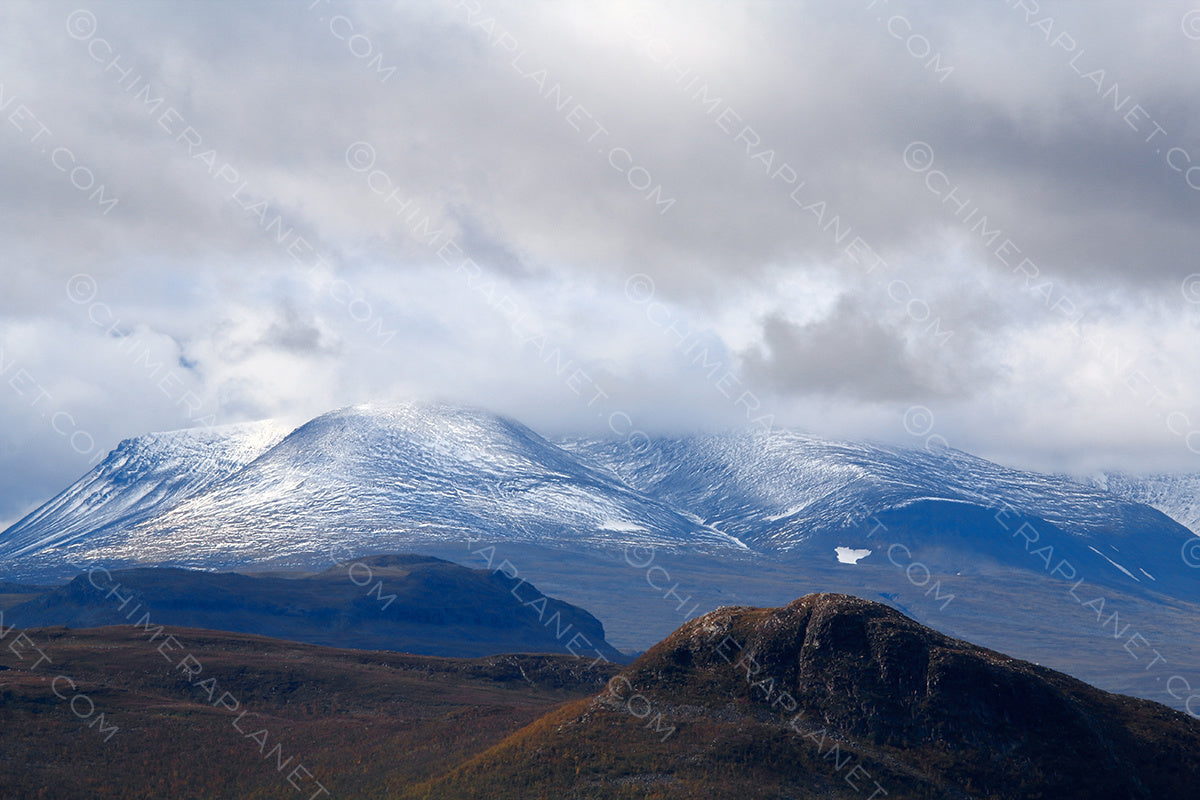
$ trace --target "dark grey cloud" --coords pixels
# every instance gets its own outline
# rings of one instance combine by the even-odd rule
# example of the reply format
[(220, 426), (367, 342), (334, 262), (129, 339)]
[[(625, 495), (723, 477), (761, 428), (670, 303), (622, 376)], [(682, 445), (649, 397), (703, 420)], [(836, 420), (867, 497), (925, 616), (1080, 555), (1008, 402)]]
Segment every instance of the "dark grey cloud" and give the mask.
[(929, 349), (911, 346), (903, 326), (894, 326), (853, 299), (842, 299), (828, 316), (800, 325), (775, 315), (764, 322), (762, 349), (748, 354), (745, 360), (747, 374), (787, 393), (898, 403), (924, 402), (968, 395), (983, 388), (979, 369), (946, 370), (946, 361), (932, 358)]
[(334, 355), (337, 351), (336, 346), (327, 340), (327, 336), (312, 317), (304, 317), (290, 305), (284, 305), (280, 317), (271, 323), (264, 336), (264, 344), (304, 355)]
[(839, 308), (833, 317), (816, 323), (798, 326), (778, 318), (769, 319), (764, 327), (764, 343), (768, 356), (750, 356), (746, 365), (752, 375), (761, 374), (774, 384), (788, 391), (812, 394), (830, 394), (877, 400), (911, 401), (928, 393), (918, 372), (918, 367), (906, 354), (902, 340), (859, 309)]

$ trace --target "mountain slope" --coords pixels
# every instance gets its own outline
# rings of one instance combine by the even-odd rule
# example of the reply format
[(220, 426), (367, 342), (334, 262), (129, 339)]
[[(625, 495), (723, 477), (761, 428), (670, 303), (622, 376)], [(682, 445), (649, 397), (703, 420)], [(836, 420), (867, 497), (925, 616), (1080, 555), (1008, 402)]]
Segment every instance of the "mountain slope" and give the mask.
[(28, 555), (58, 550), (83, 537), (94, 537), (142, 522), (201, 492), (246, 465), (283, 439), (292, 430), (288, 424), (270, 420), (261, 422), (150, 434), (122, 441), (99, 465), (51, 500), (4, 532), (0, 551), (5, 558), (18, 559)]
[[(298, 568), (328, 562), (331, 551), (343, 555), (408, 549), (415, 544), (455, 541), (501, 532), (508, 541), (550, 543), (556, 546), (602, 547), (629, 541), (706, 552), (745, 551), (743, 544), (635, 491), (605, 473), (593, 469), (516, 422), (484, 412), (444, 405), (409, 404), (350, 408), (325, 414), (303, 425), (247, 463), (231, 463), (223, 476), (208, 475), (182, 492), (137, 506), (138, 513), (113, 522), (92, 516), (81, 497), (94, 483), (141, 484), (141, 477), (120, 472), (123, 461), (115, 454), (109, 467), (90, 476), (54, 501), (55, 514), (37, 512), (3, 535), (0, 558), (20, 557), (25, 573), (60, 568), (65, 555), (80, 562), (155, 563), (212, 567), (241, 567), (255, 563)], [(188, 459), (171, 450), (165, 460), (174, 461), (169, 471), (187, 472)]]
[(18, 565), (8, 576), (26, 579), (61, 571), (65, 559), (125, 564), (154, 563), (230, 568), (259, 564), (310, 569), (331, 552), (344, 556), (479, 539), (565, 548), (619, 549), (627, 545), (710, 554), (792, 553), (829, 561), (838, 547), (871, 550), (876, 561), (890, 545), (905, 545), (936, 573), (956, 574), (997, 564), (1016, 569), (1037, 568), (1027, 554), (1050, 544), (1054, 559), (1091, 581), (1197, 600), (1200, 596), (1194, 572), (1178, 556), (1192, 535), (1162, 513), (1113, 492), (1054, 476), (1017, 471), (953, 450), (934, 452), (823, 440), (787, 431), (653, 439), (634, 448), (614, 440), (565, 440), (557, 447), (519, 423), (481, 411), (445, 405), (405, 404), (348, 408), (322, 415), (285, 436), (277, 424), (156, 435), (124, 442), (102, 465), (0, 537), (0, 557)]
[(605, 641), (603, 625), (587, 611), (544, 595), (532, 584), (511, 579), (498, 571), (472, 570), (432, 557), (390, 555), (363, 558), (303, 577), (254, 576), (164, 568), (98, 570), (82, 574), (66, 585), (2, 613), (5, 623), (25, 628), (63, 625), (75, 628), (138, 624), (147, 627), (169, 625), (248, 633), (324, 645), (467, 658), (518, 652), (570, 654), (620, 663), (627, 660)]
[(964, 798), (1090, 800), (1097, 798), (1192, 799), (1200, 774), (1200, 721), (1157, 704), (1102, 692), (1067, 676), (938, 634), (885, 606), (843, 595), (817, 594), (776, 609), (723, 608), (685, 624), (610, 683), (607, 692), (558, 710), (459, 768), (409, 794), (426, 798), (546, 796), (626, 797), (631, 787), (661, 798)]
[(1168, 474), (1139, 476), (1120, 473), (1102, 473), (1093, 476), (1088, 480), (1090, 484), (1130, 501), (1150, 506), (1162, 512), (1200, 536), (1200, 473)]
[[(834, 547), (873, 549), (877, 561), (890, 544), (933, 546), (918, 556), (934, 570), (955, 575), (978, 556), (1026, 570), (1031, 564), (1029, 552), (1051, 543), (1055, 562), (1067, 556), (1078, 576), (1128, 589), (1135, 587), (1200, 600), (1195, 574), (1178, 557), (1190, 531), (1156, 510), (1113, 493), (1057, 476), (1018, 471), (949, 448), (935, 452), (860, 443), (828, 441), (787, 430), (657, 439), (635, 449), (611, 440), (564, 439), (563, 447), (620, 478), (639, 491), (697, 514), (706, 524), (737, 537), (758, 552), (793, 552), (833, 558)], [(957, 543), (930, 537), (933, 518), (949, 519), (961, 517), (941, 528), (956, 531)], [(1025, 522), (1036, 530), (1015, 534)]]

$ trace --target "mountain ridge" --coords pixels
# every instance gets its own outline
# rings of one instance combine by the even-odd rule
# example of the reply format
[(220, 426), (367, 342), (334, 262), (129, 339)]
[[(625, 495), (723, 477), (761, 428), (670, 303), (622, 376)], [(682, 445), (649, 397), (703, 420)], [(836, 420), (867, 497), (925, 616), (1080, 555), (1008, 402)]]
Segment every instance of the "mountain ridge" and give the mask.
[[(1034, 568), (1026, 553), (1048, 545), (1076, 571), (1121, 589), (1200, 599), (1194, 570), (1178, 556), (1194, 535), (1152, 507), (1063, 477), (1012, 470), (955, 450), (932, 452), (837, 441), (784, 431), (650, 439), (634, 448), (614, 440), (545, 439), (519, 422), (484, 411), (441, 403), (346, 407), (317, 417), (283, 435), (279, 423), (260, 423), (223, 433), (176, 432), (128, 440), (72, 486), (0, 535), (0, 557), (12, 564), (10, 579), (65, 577), (63, 558), (111, 564), (155, 563), (223, 569), (310, 569), (331, 548), (357, 553), (405, 550), (490, 535), (500, 541), (590, 550), (639, 547), (755, 558), (792, 552), (825, 561), (838, 547), (872, 550), (867, 563), (887, 556), (874, 532), (886, 529), (888, 545), (923, 546), (922, 562), (949, 575), (975, 569), (971, 555), (1015, 569)], [(971, 530), (967, 543), (932, 534), (926, 513), (933, 503), (947, 519), (955, 502), (990, 511), (993, 519), (963, 511), (961, 523)], [(1019, 537), (1005, 522), (1015, 518)]]
[[(459, 541), (502, 520), (515, 539), (579, 539), (580, 532), (599, 543), (628, 542), (630, 530), (655, 545), (742, 551), (742, 543), (627, 487), (565, 453), (519, 423), (479, 411), (440, 404), (409, 404), (384, 407), (360, 406), (330, 412), (300, 426), (249, 461), (195, 491), (155, 506), (123, 525), (103, 525), (91, 531), (95, 540), (79, 544), (85, 533), (66, 538), (51, 532), (87, 526), (87, 514), (73, 516), (79, 496), (100, 479), (124, 480), (120, 450), (78, 482), (0, 535), (0, 557), (54, 564), (70, 549), (80, 561), (101, 558), (171, 562), (174, 553), (210, 554), (193, 560), (173, 560), (180, 565), (240, 566), (249, 563), (311, 566), (311, 555), (329, 549), (329, 537), (361, 530), (369, 539), (356, 550), (396, 550), (415, 540)], [(51, 520), (51, 511), (66, 510)]]
[[(615, 440), (545, 439), (517, 421), (479, 410), (444, 404), (409, 404), (355, 406), (329, 412), (294, 428), (271, 420), (210, 430), (187, 429), (124, 440), (92, 474), (100, 478), (122, 470), (122, 481), (138, 481), (142, 476), (128, 474), (129, 450), (151, 451), (163, 440), (211, 442), (209, 457), (221, 446), (250, 453), (251, 457), (230, 459), (224, 475), (274, 456), (293, 462), (311, 459), (314, 454), (305, 445), (321, 444), (320, 458), (329, 469), (354, 461), (364, 450), (345, 447), (347, 436), (372, 449), (388, 443), (370, 436), (390, 427), (418, 477), (447, 479), (448, 467), (481, 466), (501, 478), (504, 466), (536, 466), (552, 476), (609, 485), (612, 476), (641, 491), (651, 488), (669, 500), (682, 493), (688, 506), (704, 508), (704, 501), (738, 509), (727, 495), (697, 498), (698, 486), (729, 486), (770, 514), (770, 522), (794, 519), (805, 509), (787, 507), (797, 496), (811, 502), (824, 501), (860, 480), (885, 503), (921, 498), (921, 492), (943, 492), (942, 498), (981, 503), (990, 499), (977, 487), (1002, 488), (1020, 503), (1022, 495), (1042, 503), (1022, 503), (1053, 524), (1069, 523), (1080, 530), (1105, 529), (1124, 500), (1106, 490), (1061, 477), (1009, 469), (949, 448), (939, 453), (869, 444), (841, 442), (788, 431), (736, 433), (653, 439), (634, 449)], [(51, 501), (4, 532), (9, 540), (50, 511), (61, 509)], [(679, 487), (678, 472), (694, 463), (710, 464), (709, 474), (691, 476), (692, 486)], [(645, 475), (651, 467), (675, 462), (676, 474)], [(851, 512), (856, 506), (838, 505), (846, 522), (858, 521)], [(178, 500), (188, 500), (197, 492), (190, 487), (175, 493)], [(727, 523), (721, 514), (707, 509), (705, 517)], [(191, 464), (193, 472), (204, 472), (200, 458)], [(258, 436), (259, 446), (248, 446), (244, 438)], [(212, 480), (199, 480), (199, 489), (209, 488)], [(1041, 495), (1051, 486), (1058, 494)], [(361, 429), (370, 423), (376, 431)], [(767, 492), (774, 484), (776, 496)]]
[[(23, 546), (11, 550), (11, 558), (19, 558), (38, 547), (61, 546), (80, 536), (139, 521), (200, 492), (238, 468), (250, 463), (283, 439), (292, 428), (287, 422), (265, 420), (258, 422), (153, 433), (122, 440), (101, 463), (70, 486), (1, 533), (4, 539), (24, 541)], [(40, 538), (25, 531), (39, 526), (52, 529), (54, 533)], [(73, 513), (83, 509), (87, 514)]]
[(69, 583), (0, 613), (0, 622), (23, 627), (67, 626), (75, 629), (111, 625), (176, 626), (260, 635), (332, 647), (402, 651), (422, 655), (474, 658), (514, 652), (556, 653), (623, 664), (628, 659), (606, 642), (603, 624), (586, 610), (545, 595), (530, 582), (516, 579), (500, 571), (471, 569), (437, 558), (402, 553), (357, 558), (314, 574), (285, 576), (209, 572), (163, 567), (116, 570), (94, 568), (80, 574)]

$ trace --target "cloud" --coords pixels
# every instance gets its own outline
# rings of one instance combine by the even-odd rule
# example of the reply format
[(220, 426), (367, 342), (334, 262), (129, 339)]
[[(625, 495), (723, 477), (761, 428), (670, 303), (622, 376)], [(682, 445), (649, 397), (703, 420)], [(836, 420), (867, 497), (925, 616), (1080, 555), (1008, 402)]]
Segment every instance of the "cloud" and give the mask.
[(1192, 138), (1200, 112), (1189, 77), (1200, 67), (1200, 49), (1171, 5), (1059, 2), (1052, 15), (1002, 3), (949, 8), (939, 3), (534, 3), (531, 2), (163, 4), (8, 2), (0, 39), (0, 229), (5, 245), (0, 338), (6, 382), (24, 368), (50, 400), (0, 384), (0, 470), (15, 477), (0, 492), (0, 517), (13, 516), (68, 483), (88, 462), (48, 420), (65, 411), (101, 450), (148, 429), (318, 412), (333, 406), (410, 395), (440, 396), (515, 413), (537, 428), (603, 430), (603, 413), (622, 412), (646, 429), (735, 426), (769, 413), (777, 425), (908, 442), (903, 413), (914, 402), (929, 406), (959, 447), (1029, 465), (1187, 468), (1196, 454), (1165, 423), (1200, 422), (1194, 336), (1200, 309), (1188, 284), (1199, 248), (1200, 148)]
[(796, 325), (778, 317), (769, 318), (764, 325), (763, 342), (765, 354), (751, 354), (747, 359), (747, 373), (789, 393), (844, 396), (854, 400), (906, 402), (943, 396), (948, 391), (927, 374), (921, 361), (909, 353), (901, 333), (887, 328), (852, 299), (841, 303), (830, 316), (816, 322)]

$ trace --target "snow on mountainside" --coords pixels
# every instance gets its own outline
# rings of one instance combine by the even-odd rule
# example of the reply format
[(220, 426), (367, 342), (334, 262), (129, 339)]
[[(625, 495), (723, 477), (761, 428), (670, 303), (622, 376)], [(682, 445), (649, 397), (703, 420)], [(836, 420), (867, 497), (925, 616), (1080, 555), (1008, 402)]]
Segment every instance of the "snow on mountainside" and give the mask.
[(861, 525), (866, 513), (923, 500), (960, 501), (993, 508), (1005, 504), (1084, 536), (1120, 534), (1123, 519), (1145, 514), (1119, 495), (1060, 477), (1011, 469), (950, 448), (937, 452), (859, 443), (828, 441), (788, 430), (660, 439), (636, 450), (617, 441), (563, 440), (563, 447), (610, 470), (637, 489), (693, 511), (707, 522), (744, 539), (751, 546), (785, 549), (804, 540), (817, 527)]
[[(632, 447), (628, 442), (575, 439), (552, 443), (519, 423), (483, 411), (433, 403), (353, 407), (325, 414), (288, 433), (273, 423), (201, 432), (158, 434), (124, 442), (98, 469), (0, 536), (0, 556), (13, 577), (63, 569), (69, 559), (229, 568), (261, 564), (310, 566), (360, 555), (482, 539), (571, 550), (620, 550), (626, 543), (689, 554), (785, 556), (834, 563), (838, 550), (873, 551), (854, 564), (885, 564), (893, 544), (941, 575), (974, 574), (997, 567), (1045, 573), (1065, 558), (1087, 580), (1198, 598), (1196, 575), (1179, 556), (1191, 533), (1162, 513), (1109, 491), (1060, 477), (1014, 470), (953, 450), (934, 452), (834, 441), (783, 431), (653, 439)], [(872, 539), (876, 520), (887, 532)]]
[[(520, 424), (488, 413), (450, 406), (409, 404), (392, 406), (360, 406), (329, 413), (304, 424), (247, 463), (228, 462), (224, 475), (207, 474), (176, 497), (163, 497), (146, 513), (95, 529), (85, 504), (69, 491), (54, 502), (64, 510), (54, 518), (38, 512), (0, 538), (0, 558), (39, 551), (43, 564), (63, 555), (46, 549), (71, 542), (74, 558), (205, 565), (319, 562), (353, 553), (401, 551), (416, 544), (491, 535), (521, 541), (600, 546), (629, 541), (710, 551), (745, 550), (738, 542), (632, 490), (602, 472), (591, 469)], [(115, 453), (110, 469), (92, 477), (94, 481), (119, 486), (139, 479), (122, 473)], [(188, 460), (171, 447), (162, 459), (168, 474), (186, 473)], [(132, 448), (153, 452), (158, 439)]]
[(150, 434), (122, 441), (101, 463), (53, 499), (2, 533), (0, 550), (7, 558), (16, 558), (43, 549), (63, 546), (74, 540), (107, 529), (128, 526), (144, 520), (204, 490), (249, 463), (283, 439), (293, 427), (283, 422), (269, 421)]
[[(787, 430), (656, 439), (635, 449), (621, 442), (569, 439), (559, 443), (566, 449), (610, 471), (640, 491), (697, 514), (705, 523), (738, 537), (755, 551), (835, 552), (835, 548), (886, 548), (890, 543), (936, 548), (930, 562), (953, 573), (970, 566), (973, 555), (985, 556), (1007, 564), (1039, 569), (1045, 559), (1068, 559), (1080, 576), (1195, 596), (1196, 576), (1179, 557), (1189, 532), (1162, 513), (1108, 491), (1057, 476), (1015, 470), (951, 449), (933, 452), (859, 443), (827, 441)], [(876, 539), (867, 537), (878, 519), (886, 523), (887, 531)], [(1014, 538), (1014, 532), (1027, 520), (1037, 532)], [(1056, 549), (1033, 554), (1048, 544)], [(1040, 536), (1040, 541), (1026, 542), (1026, 537)]]
[(1140, 476), (1117, 473), (1101, 474), (1090, 477), (1089, 483), (1132, 502), (1143, 503), (1159, 510), (1200, 536), (1200, 473), (1172, 474)]

